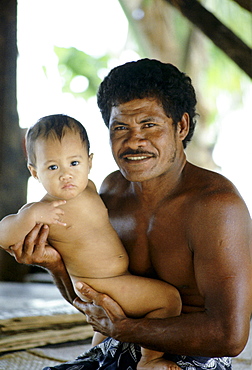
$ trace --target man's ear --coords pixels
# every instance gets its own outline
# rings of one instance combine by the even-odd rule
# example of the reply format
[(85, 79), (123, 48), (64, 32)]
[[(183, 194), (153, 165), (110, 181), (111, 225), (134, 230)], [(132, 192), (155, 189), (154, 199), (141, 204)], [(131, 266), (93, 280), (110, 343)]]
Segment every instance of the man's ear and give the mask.
[(92, 152), (89, 156), (88, 160), (89, 162), (89, 173), (92, 167), (92, 162), (94, 154)]
[(37, 170), (31, 165), (29, 165), (27, 166), (31, 174), (34, 178), (38, 180)]
[(189, 131), (190, 125), (190, 118), (188, 113), (186, 111), (182, 116), (181, 120), (178, 122), (177, 129), (178, 134), (181, 140), (185, 140), (184, 139), (187, 135)]

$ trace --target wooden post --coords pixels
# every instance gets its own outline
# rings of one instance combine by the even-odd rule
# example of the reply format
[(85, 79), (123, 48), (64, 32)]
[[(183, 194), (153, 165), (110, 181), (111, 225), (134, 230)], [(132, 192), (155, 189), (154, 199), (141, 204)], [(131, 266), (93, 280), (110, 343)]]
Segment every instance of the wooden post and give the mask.
[[(26, 201), (26, 197), (28, 173), (23, 146), (23, 131), (19, 126), (17, 108), (16, 85), (17, 49), (17, 0), (1, 0), (0, 5), (0, 108), (0, 218), (3, 218), (6, 214), (15, 213)], [(29, 267), (20, 265), (10, 256), (4, 251), (0, 249), (0, 280), (10, 281), (22, 281), (24, 274), (28, 271)]]

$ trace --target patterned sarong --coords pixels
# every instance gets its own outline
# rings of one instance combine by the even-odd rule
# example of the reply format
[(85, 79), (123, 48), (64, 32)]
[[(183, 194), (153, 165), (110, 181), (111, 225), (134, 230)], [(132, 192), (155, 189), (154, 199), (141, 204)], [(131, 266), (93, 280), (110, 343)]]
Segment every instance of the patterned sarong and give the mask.
[[(139, 346), (131, 343), (123, 343), (108, 337), (105, 341), (87, 351), (78, 357), (76, 360), (52, 367), (47, 367), (42, 370), (119, 370), (136, 370), (136, 366), (141, 356), (141, 351)], [(196, 357), (173, 355), (166, 355), (165, 358), (175, 362), (184, 370), (232, 370), (231, 359), (227, 357), (218, 358)]]

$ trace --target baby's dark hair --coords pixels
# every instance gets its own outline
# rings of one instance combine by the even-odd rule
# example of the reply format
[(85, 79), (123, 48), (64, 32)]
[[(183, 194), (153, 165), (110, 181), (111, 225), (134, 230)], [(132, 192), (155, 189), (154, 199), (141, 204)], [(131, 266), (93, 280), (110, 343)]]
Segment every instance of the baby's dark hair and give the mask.
[(38, 138), (42, 138), (46, 139), (51, 138), (58, 139), (59, 141), (63, 138), (67, 131), (71, 131), (75, 133), (79, 133), (81, 140), (86, 147), (89, 154), (90, 145), (87, 133), (84, 127), (80, 122), (73, 118), (63, 114), (54, 114), (56, 115), (51, 115), (40, 118), (34, 125), (29, 128), (26, 134), (26, 148), (28, 160), (28, 164), (34, 167), (36, 166), (35, 143)]
[(154, 98), (160, 101), (167, 116), (173, 119), (175, 126), (181, 119), (183, 114), (187, 112), (190, 118), (190, 126), (189, 131), (183, 142), (184, 149), (191, 139), (194, 132), (196, 121), (195, 117), (196, 95), (190, 79), (187, 75), (179, 71), (174, 65), (167, 63), (163, 63), (157, 60), (145, 58), (134, 62), (130, 62), (112, 69), (108, 75), (100, 85), (97, 96), (97, 102), (101, 112), (104, 121), (107, 127), (109, 126), (109, 121), (112, 107), (135, 99), (150, 98)]

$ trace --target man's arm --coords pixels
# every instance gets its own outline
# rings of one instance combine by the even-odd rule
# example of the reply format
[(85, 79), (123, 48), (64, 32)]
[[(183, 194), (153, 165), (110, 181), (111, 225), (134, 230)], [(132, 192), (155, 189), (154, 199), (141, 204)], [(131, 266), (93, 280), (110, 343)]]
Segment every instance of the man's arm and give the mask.
[(16, 244), (24, 240), (26, 236), (37, 223), (44, 223), (48, 224), (57, 223), (66, 226), (59, 221), (60, 217), (65, 213), (59, 208), (60, 205), (65, 204), (65, 200), (57, 200), (59, 201), (47, 202), (40, 202), (28, 204), (22, 207), (17, 214), (12, 214), (5, 217), (1, 220), (0, 225), (0, 246), (5, 249), (8, 249), (10, 245)]
[(251, 245), (251, 220), (243, 202), (236, 198), (230, 200), (220, 197), (216, 197), (216, 201), (206, 201), (199, 210), (192, 221), (193, 226), (189, 232), (190, 241), (193, 246), (195, 277), (201, 294), (205, 301), (205, 311), (183, 314), (178, 317), (163, 319), (135, 319), (127, 318), (118, 305), (105, 295), (97, 293), (91, 288), (83, 284), (80, 290), (93, 304), (81, 302), (78, 297), (74, 304), (88, 315), (88, 320), (95, 330), (125, 342), (133, 342), (150, 349), (184, 355), (194, 355), (215, 357), (224, 356), (236, 356), (241, 352), (247, 341), (252, 304), (252, 273), (250, 249)]
[(17, 262), (25, 264), (37, 265), (46, 269), (51, 274), (56, 285), (65, 299), (72, 304), (76, 296), (71, 281), (61, 257), (57, 250), (52, 247), (47, 243), (47, 239), (49, 231), (49, 227), (47, 225), (37, 224), (28, 234), (25, 238), (24, 241), (10, 247), (7, 251), (13, 256), (14, 256)]

